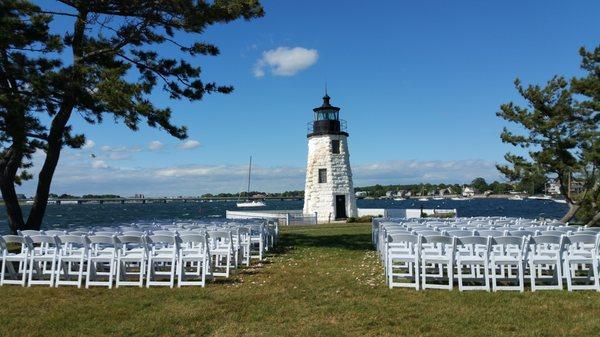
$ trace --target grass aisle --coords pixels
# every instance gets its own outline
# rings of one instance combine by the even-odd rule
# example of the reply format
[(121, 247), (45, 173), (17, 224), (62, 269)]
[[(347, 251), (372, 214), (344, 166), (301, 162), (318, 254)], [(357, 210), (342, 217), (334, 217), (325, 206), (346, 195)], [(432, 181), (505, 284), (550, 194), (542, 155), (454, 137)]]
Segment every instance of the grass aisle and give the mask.
[(6, 286), (0, 288), (0, 335), (5, 336), (248, 336), (471, 336), (563, 336), (567, 335), (597, 336), (600, 329), (600, 294), (593, 292), (485, 293), (465, 293), (429, 290), (420, 292), (404, 289), (387, 289), (375, 252), (370, 249), (370, 224), (337, 225), (283, 228), (278, 254), (270, 257), (268, 262), (243, 271), (229, 281), (210, 284), (206, 289), (124, 288), (119, 289), (29, 288)]

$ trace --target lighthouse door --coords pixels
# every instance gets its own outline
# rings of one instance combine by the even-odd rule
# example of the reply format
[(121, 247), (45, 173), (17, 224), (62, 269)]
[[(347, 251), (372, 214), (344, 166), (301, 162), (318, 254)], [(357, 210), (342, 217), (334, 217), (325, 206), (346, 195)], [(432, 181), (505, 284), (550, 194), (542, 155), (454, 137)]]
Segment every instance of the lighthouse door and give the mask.
[(344, 219), (347, 217), (346, 212), (346, 204), (345, 195), (336, 195), (336, 219)]

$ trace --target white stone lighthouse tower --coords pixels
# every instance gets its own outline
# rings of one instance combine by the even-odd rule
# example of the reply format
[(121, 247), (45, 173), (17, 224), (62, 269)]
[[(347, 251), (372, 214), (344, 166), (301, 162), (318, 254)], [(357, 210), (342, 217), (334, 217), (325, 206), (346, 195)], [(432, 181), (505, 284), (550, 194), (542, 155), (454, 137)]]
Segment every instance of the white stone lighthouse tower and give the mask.
[(348, 135), (345, 121), (338, 118), (340, 108), (330, 105), (330, 98), (326, 93), (323, 98), (323, 105), (314, 109), (314, 121), (309, 123), (308, 140), (308, 158), (306, 174), (305, 195), (303, 212), (308, 214), (317, 213), (318, 222), (323, 222), (357, 216), (357, 210), (352, 178), (352, 174), (349, 161), (349, 154), (347, 141)]

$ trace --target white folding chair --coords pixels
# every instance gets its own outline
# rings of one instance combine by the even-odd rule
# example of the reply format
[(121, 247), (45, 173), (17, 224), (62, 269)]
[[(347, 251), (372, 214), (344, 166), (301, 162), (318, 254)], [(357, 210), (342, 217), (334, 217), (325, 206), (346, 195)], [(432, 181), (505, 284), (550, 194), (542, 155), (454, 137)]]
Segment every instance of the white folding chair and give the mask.
[[(491, 251), (490, 264), (492, 283), (492, 290), (495, 292), (501, 290), (524, 292), (524, 241), (526, 237), (508, 236), (501, 237), (495, 237), (491, 239)], [(516, 285), (502, 285), (498, 282), (516, 282)]]
[(206, 279), (210, 269), (210, 263), (211, 259), (208, 245), (207, 234), (203, 233), (204, 234), (195, 234), (181, 235), (180, 239), (177, 268), (178, 280), (178, 287), (185, 286), (199, 286), (204, 287), (206, 283)]
[(51, 287), (54, 285), (58, 260), (61, 244), (57, 236), (41, 235), (34, 235), (29, 238), (34, 247), (31, 251), (28, 274), (28, 286), (37, 285), (47, 285)]
[[(491, 246), (489, 237), (472, 236), (458, 238), (456, 242), (457, 246), (456, 261), (456, 265), (459, 291), (472, 290), (481, 290), (490, 291), (489, 265), (488, 265)], [(465, 285), (465, 281), (470, 282), (482, 282), (482, 285)], [(465, 275), (465, 266), (469, 271)]]
[(251, 256), (250, 258), (251, 236), (250, 229), (246, 227), (238, 227), (237, 230), (237, 234), (234, 238), (234, 243), (237, 247), (238, 252), (240, 257), (240, 264), (244, 264), (246, 266), (250, 266), (250, 262)]
[[(146, 286), (168, 286), (172, 288), (174, 287), (176, 271), (177, 254), (179, 250), (179, 243), (175, 236), (171, 235), (150, 235), (145, 237), (148, 249), (147, 276)], [(168, 280), (166, 281), (159, 279), (162, 276), (167, 276)]]
[(231, 260), (234, 253), (233, 246), (233, 241), (231, 231), (225, 230), (219, 231), (208, 231), (210, 248), (210, 252), (212, 260), (211, 266), (213, 266), (213, 270), (211, 270), (211, 276), (223, 276), (227, 278), (230, 276), (231, 264)]
[[(421, 243), (421, 254), (420, 258), (421, 266), (421, 285), (423, 289), (431, 288), (434, 289), (443, 289), (452, 290), (453, 286), (454, 272), (453, 273), (456, 245), (456, 238), (442, 235), (437, 235), (433, 236), (423, 236)], [(431, 278), (437, 283), (428, 282)], [(424, 247), (426, 243), (429, 247)]]
[[(5, 235), (0, 238), (0, 248), (2, 251), (2, 268), (0, 274), (0, 286), (7, 284), (12, 284), (24, 286), (26, 285), (27, 275), (27, 268), (30, 252), (33, 248), (29, 240), (22, 236), (14, 235)], [(10, 252), (8, 246), (9, 244), (20, 245), (18, 252)], [(18, 263), (17, 268), (16, 269), (13, 263)]]
[(250, 254), (251, 259), (255, 259), (259, 261), (263, 261), (263, 256), (265, 249), (265, 243), (264, 224), (258, 225), (252, 225), (250, 233), (250, 240), (251, 244), (250, 248), (251, 256)]
[[(117, 256), (116, 287), (125, 286), (136, 286), (143, 287), (146, 263), (147, 249), (143, 236), (131, 235), (119, 235), (116, 239), (118, 247), (117, 252)], [(129, 279), (134, 278), (134, 280)]]
[(71, 235), (64, 235), (57, 237), (61, 246), (58, 256), (58, 260), (55, 279), (55, 286), (57, 287), (61, 285), (74, 285), (81, 289), (83, 284), (84, 274), (84, 266), (86, 261), (87, 261), (89, 249), (89, 242), (87, 236)]
[[(387, 241), (387, 250), (386, 254), (387, 258), (387, 279), (389, 288), (398, 287), (413, 287), (418, 291), (420, 286), (420, 263), (421, 237), (416, 235), (408, 234), (389, 234)], [(409, 282), (402, 282), (408, 279)], [(414, 282), (410, 282), (411, 278)]]
[[(528, 243), (528, 253), (527, 258), (529, 265), (530, 273), (531, 291), (542, 290), (563, 290), (562, 270), (563, 268), (562, 262), (562, 258), (564, 250), (564, 241), (563, 236), (545, 235), (540, 236), (531, 237)], [(538, 281), (554, 283), (556, 284), (538, 284)], [(549, 275), (546, 273), (552, 273)]]
[(105, 286), (112, 289), (117, 261), (117, 255), (118, 247), (117, 240), (115, 235), (93, 235), (89, 237), (90, 245), (90, 251), (88, 255), (86, 281), (86, 288), (93, 286)]
[(566, 243), (569, 246), (564, 255), (564, 275), (566, 278), (568, 291), (579, 290), (593, 290), (600, 291), (599, 263), (600, 237), (596, 235), (579, 234), (580, 232), (576, 232), (576, 234), (565, 238)]

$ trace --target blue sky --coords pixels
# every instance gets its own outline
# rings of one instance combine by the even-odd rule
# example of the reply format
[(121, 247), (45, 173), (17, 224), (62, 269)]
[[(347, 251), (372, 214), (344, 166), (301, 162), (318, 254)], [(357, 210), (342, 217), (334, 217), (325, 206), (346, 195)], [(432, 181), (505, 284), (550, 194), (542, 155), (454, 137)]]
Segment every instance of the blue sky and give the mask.
[[(525, 83), (543, 83), (556, 73), (570, 77), (580, 73), (578, 49), (582, 46), (591, 48), (599, 44), (600, 27), (597, 23), (600, 1), (309, 1), (263, 1), (267, 16), (261, 19), (211, 27), (200, 39), (216, 43), (222, 52), (219, 57), (201, 57), (191, 61), (203, 66), (203, 79), (234, 85), (235, 91), (229, 95), (212, 95), (199, 102), (171, 101), (158, 91), (152, 98), (157, 105), (172, 107), (175, 122), (189, 127), (189, 141), (185, 144), (158, 130), (145, 127), (134, 133), (108, 119), (100, 126), (86, 125), (76, 114), (73, 119), (75, 129), (86, 134), (93, 144), (82, 150), (69, 150), (62, 156), (52, 191), (59, 193), (104, 193), (166, 195), (195, 195), (208, 192), (239, 191), (244, 185), (244, 173), (249, 155), (253, 155), (256, 168), (254, 189), (272, 191), (302, 189), (306, 159), (306, 123), (312, 119), (312, 108), (320, 104), (325, 81), (334, 104), (341, 107), (341, 117), (348, 121), (350, 150), (356, 185), (427, 182), (466, 182), (477, 176), (499, 179), (494, 166), (511, 147), (501, 143), (498, 135), (505, 124), (494, 115), (500, 104), (513, 100), (520, 102), (512, 83), (517, 76)], [(53, 29), (72, 29), (69, 20), (59, 20)], [(20, 190), (31, 195), (34, 185), (27, 183)], [(41, 6), (58, 8), (47, 1), (40, 2)]]

